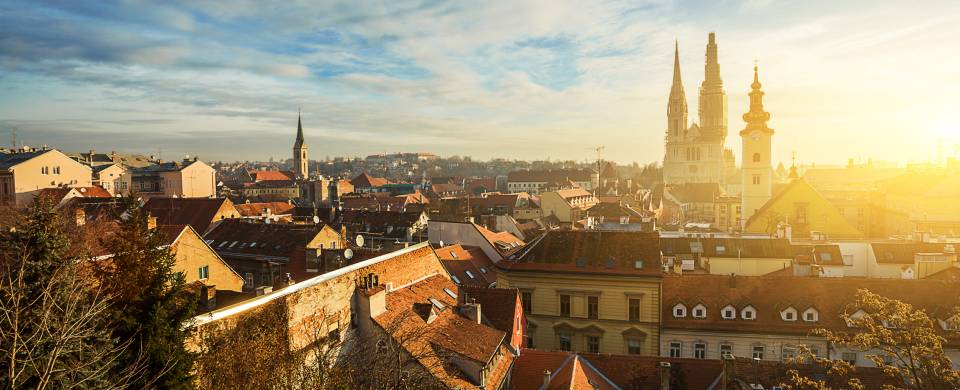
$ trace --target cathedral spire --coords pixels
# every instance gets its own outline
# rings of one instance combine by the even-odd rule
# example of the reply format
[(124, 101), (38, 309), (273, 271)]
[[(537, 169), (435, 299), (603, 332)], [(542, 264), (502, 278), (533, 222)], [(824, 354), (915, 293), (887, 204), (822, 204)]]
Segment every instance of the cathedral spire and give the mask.
[(667, 132), (668, 137), (677, 137), (687, 129), (687, 105), (684, 88), (682, 82), (679, 58), (678, 42), (675, 41), (675, 50), (673, 76), (668, 105), (668, 127)]
[(723, 141), (727, 134), (727, 98), (724, 91), (720, 71), (716, 34), (712, 32), (708, 34), (708, 43), (706, 47), (704, 71), (704, 79), (701, 85), (699, 99), (699, 106), (700, 126), (705, 136)]
[(705, 74), (705, 78), (703, 84), (703, 88), (722, 88), (722, 80), (720, 74), (720, 67), (718, 57), (718, 46), (716, 42), (716, 35), (712, 31), (708, 36), (708, 44), (706, 49)]
[(762, 100), (764, 93), (761, 89), (762, 84), (760, 83), (758, 75), (758, 67), (755, 63), (754, 70), (754, 80), (751, 86), (751, 92), (749, 93), (750, 101), (750, 110), (743, 115), (743, 120), (747, 123), (746, 127), (741, 134), (757, 130), (773, 134), (773, 129), (768, 128), (767, 123), (770, 117), (769, 113), (764, 111), (763, 102)]

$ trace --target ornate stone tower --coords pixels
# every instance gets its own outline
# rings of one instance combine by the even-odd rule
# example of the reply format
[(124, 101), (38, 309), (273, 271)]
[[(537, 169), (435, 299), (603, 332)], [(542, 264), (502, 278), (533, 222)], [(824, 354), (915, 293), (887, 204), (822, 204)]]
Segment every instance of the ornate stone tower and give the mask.
[(746, 221), (772, 197), (773, 168), (771, 163), (772, 137), (775, 131), (767, 126), (770, 114), (764, 111), (762, 98), (764, 94), (761, 90), (761, 84), (758, 78), (758, 68), (754, 66), (754, 78), (749, 95), (750, 99), (750, 110), (742, 116), (747, 125), (740, 133), (742, 141), (742, 187), (742, 220)]
[(298, 126), (296, 139), (293, 147), (293, 151), (294, 173), (301, 179), (306, 179), (309, 177), (308, 164), (308, 155), (303, 133), (302, 124), (299, 112), (298, 113)]
[(699, 112), (701, 133), (704, 137), (724, 141), (727, 134), (727, 98), (723, 88), (723, 84), (720, 74), (720, 66), (718, 60), (718, 48), (715, 33), (711, 32), (708, 37), (708, 44), (706, 49), (705, 76), (700, 88), (699, 105)]
[(687, 103), (681, 77), (678, 48), (678, 43), (675, 43), (675, 55), (674, 62), (673, 79), (668, 102), (668, 117), (667, 142), (678, 140), (687, 129), (688, 121), (688, 112)]

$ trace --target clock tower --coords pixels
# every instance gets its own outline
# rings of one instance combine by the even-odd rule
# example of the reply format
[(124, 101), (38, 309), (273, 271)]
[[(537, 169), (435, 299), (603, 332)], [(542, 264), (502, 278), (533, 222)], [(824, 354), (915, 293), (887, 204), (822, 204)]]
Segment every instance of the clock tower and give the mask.
[(750, 110), (742, 116), (747, 125), (740, 133), (742, 141), (742, 208), (741, 212), (742, 218), (741, 225), (751, 218), (772, 196), (772, 184), (773, 174), (771, 153), (774, 130), (766, 126), (771, 114), (764, 111), (762, 99), (763, 95), (758, 77), (758, 68), (754, 66), (754, 80), (751, 85), (750, 100)]

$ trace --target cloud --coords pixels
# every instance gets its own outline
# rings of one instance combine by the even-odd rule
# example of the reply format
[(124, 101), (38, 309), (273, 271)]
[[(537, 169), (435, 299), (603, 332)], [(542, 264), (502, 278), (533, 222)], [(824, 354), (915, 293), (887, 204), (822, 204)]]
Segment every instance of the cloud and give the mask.
[[(473, 3), (450, 1), (289, 1), (265, 7), (257, 1), (195, 2), (0, 2), (0, 63), (5, 90), (0, 92), (0, 117), (28, 124), (50, 144), (92, 142), (76, 134), (118, 134), (136, 129), (168, 148), (203, 148), (208, 156), (261, 158), (287, 155), (296, 106), (303, 106), (311, 150), (320, 154), (365, 153), (403, 148), (484, 157), (591, 157), (584, 145), (606, 144), (609, 157), (625, 162), (660, 160), (674, 38), (680, 41), (684, 79), (694, 120), (706, 32), (719, 32), (722, 70), (729, 97), (731, 135), (739, 124), (753, 60), (759, 58), (783, 156), (792, 148), (803, 148), (828, 158), (846, 160), (837, 142), (813, 142), (851, 127), (890, 131), (912, 114), (928, 116), (940, 106), (911, 103), (901, 93), (885, 101), (875, 101), (891, 88), (924, 90), (948, 96), (944, 84), (958, 77), (949, 67), (957, 63), (950, 48), (922, 38), (953, 39), (958, 6), (945, 3), (921, 9), (889, 11), (846, 2), (775, 3), (770, 0), (705, 2), (698, 4), (652, 1), (493, 0)], [(903, 65), (910, 65), (916, 87), (906, 85)], [(864, 148), (885, 149), (874, 136)], [(921, 50), (940, 60), (921, 63)], [(881, 123), (859, 119), (870, 115), (887, 118)], [(885, 117), (870, 106), (898, 114)], [(190, 139), (190, 145), (176, 146), (179, 139)]]

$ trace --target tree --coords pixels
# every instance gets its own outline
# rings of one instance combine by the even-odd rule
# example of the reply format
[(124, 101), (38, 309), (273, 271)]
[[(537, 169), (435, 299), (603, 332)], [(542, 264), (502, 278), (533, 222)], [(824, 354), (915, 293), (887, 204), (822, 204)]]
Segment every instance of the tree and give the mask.
[(117, 357), (129, 349), (129, 343), (116, 343), (103, 331), (107, 326), (106, 316), (110, 308), (110, 297), (83, 277), (84, 256), (80, 253), (72, 253), (60, 219), (48, 203), (37, 202), (25, 218), (8, 231), (0, 233), (0, 355), (0, 388), (126, 388), (130, 379), (140, 374), (138, 361), (122, 366), (118, 365)]
[[(945, 355), (943, 347), (947, 340), (935, 329), (934, 321), (925, 312), (899, 300), (886, 298), (862, 288), (857, 293), (855, 301), (848, 306), (842, 316), (855, 332), (836, 332), (823, 329), (816, 330), (813, 334), (825, 337), (832, 346), (854, 350), (869, 351), (867, 358), (880, 368), (890, 381), (886, 389), (938, 390), (960, 388), (960, 371), (953, 370), (951, 360)], [(797, 359), (812, 361), (844, 375), (857, 372), (855, 368), (842, 361), (833, 361), (817, 358), (807, 351)], [(818, 389), (837, 388), (821, 382), (814, 381), (794, 371), (791, 388), (802, 389)], [(951, 321), (956, 325), (960, 311), (955, 310)]]
[(132, 198), (125, 199), (126, 210), (114, 234), (103, 242), (112, 254), (111, 258), (97, 263), (95, 274), (101, 287), (113, 297), (111, 314), (112, 332), (117, 339), (131, 342), (136, 347), (124, 351), (120, 358), (121, 368), (143, 358), (147, 359), (143, 374), (135, 384), (139, 386), (157, 386), (165, 388), (179, 388), (193, 386), (191, 373), (195, 358), (194, 354), (187, 350), (184, 343), (187, 334), (182, 325), (193, 316), (196, 303), (196, 295), (186, 289), (183, 275), (174, 271), (175, 257), (168, 246), (162, 233), (148, 226), (149, 217)]

